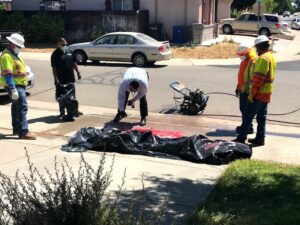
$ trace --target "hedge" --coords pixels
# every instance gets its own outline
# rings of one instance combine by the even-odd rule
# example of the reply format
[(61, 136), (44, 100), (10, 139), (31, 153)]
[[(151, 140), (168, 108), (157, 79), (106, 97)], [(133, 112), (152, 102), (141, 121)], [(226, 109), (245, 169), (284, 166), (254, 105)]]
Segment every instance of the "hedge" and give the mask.
[(21, 31), (24, 35), (27, 43), (28, 42), (47, 43), (51, 43), (56, 42), (57, 38), (65, 35), (65, 26), (63, 17), (58, 15), (53, 15), (45, 13), (39, 13), (28, 16), (25, 16), (24, 13), (20, 12), (7, 13), (0, 10), (0, 30), (12, 30)]

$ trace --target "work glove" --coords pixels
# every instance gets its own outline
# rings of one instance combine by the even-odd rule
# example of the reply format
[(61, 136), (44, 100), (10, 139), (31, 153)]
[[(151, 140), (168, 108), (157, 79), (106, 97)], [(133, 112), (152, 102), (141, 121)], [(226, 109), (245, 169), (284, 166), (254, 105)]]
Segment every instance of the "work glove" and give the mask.
[(254, 97), (252, 93), (249, 93), (247, 101), (249, 102), (247, 103), (253, 103), (254, 101)]
[(11, 92), (11, 99), (14, 100), (18, 100), (19, 99), (19, 95), (17, 89), (12, 89)]
[(236, 88), (235, 93), (236, 97), (239, 97), (240, 96), (240, 92), (238, 88)]

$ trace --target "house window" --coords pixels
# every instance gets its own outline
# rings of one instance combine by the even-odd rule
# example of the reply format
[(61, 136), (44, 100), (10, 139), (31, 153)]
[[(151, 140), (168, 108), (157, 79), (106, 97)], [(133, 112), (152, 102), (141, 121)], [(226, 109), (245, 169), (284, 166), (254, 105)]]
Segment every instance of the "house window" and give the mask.
[(40, 10), (45, 11), (65, 11), (66, 5), (65, 1), (57, 0), (44, 0), (40, 2)]
[(133, 5), (132, 0), (113, 0), (113, 10), (118, 11), (128, 11), (133, 10)]

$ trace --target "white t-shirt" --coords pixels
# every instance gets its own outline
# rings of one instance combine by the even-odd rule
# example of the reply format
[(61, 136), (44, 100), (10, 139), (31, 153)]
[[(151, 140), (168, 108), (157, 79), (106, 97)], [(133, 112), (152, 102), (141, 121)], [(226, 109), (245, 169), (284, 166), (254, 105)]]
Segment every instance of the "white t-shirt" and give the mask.
[(144, 96), (146, 95), (148, 87), (148, 76), (147, 72), (143, 69), (133, 67), (135, 68), (131, 68), (127, 69), (121, 81), (118, 94), (118, 109), (121, 111), (125, 111), (124, 107), (125, 105), (126, 95), (126, 91), (130, 92), (129, 84), (133, 81), (137, 81), (139, 84), (139, 88), (137, 89), (135, 97), (133, 99), (134, 101), (138, 100)]

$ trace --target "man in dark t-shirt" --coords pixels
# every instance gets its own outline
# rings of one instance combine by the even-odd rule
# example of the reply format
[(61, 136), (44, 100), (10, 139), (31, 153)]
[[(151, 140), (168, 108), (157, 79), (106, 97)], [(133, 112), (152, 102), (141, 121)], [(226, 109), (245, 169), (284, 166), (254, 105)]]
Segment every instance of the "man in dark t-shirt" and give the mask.
[[(74, 83), (76, 81), (75, 78), (74, 70), (76, 71), (78, 79), (79, 80), (82, 78), (75, 60), (71, 52), (66, 51), (67, 41), (63, 38), (59, 38), (57, 41), (57, 49), (52, 53), (51, 58), (51, 62), (52, 70), (54, 78), (54, 82), (56, 87), (56, 99), (57, 99), (63, 94), (63, 90), (61, 86), (62, 85), (70, 83)], [(61, 104), (59, 104), (60, 117), (63, 117), (65, 114), (65, 106)], [(78, 111), (77, 116), (82, 115), (82, 113)]]

